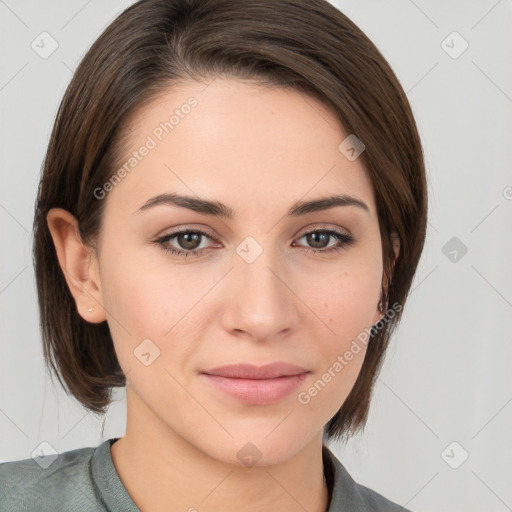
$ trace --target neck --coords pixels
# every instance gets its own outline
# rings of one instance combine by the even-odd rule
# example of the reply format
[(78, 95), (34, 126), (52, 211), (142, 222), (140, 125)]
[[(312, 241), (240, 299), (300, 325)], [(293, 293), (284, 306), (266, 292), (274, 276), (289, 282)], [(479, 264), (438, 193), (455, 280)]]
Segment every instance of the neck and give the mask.
[(329, 494), (323, 471), (321, 432), (291, 458), (276, 464), (250, 467), (236, 466), (214, 458), (190, 443), (156, 418), (128, 386), (127, 391), (128, 407), (126, 435), (112, 445), (111, 452), (114, 465), (124, 486), (141, 512), (157, 512), (167, 510), (180, 510), (194, 512), (218, 511), (231, 512), (242, 510), (249, 512), (278, 510), (282, 512), (305, 510), (313, 512), (327, 512), (329, 500)]

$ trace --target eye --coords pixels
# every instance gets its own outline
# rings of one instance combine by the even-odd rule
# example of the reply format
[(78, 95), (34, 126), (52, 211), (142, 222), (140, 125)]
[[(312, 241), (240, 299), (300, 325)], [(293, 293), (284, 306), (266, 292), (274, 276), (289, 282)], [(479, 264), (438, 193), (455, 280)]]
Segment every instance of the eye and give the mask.
[[(182, 257), (195, 256), (199, 256), (208, 248), (200, 247), (203, 237), (213, 239), (209, 234), (201, 230), (195, 230), (181, 229), (160, 238), (154, 241), (160, 248), (166, 252)], [(180, 247), (176, 247), (170, 244), (170, 241), (176, 238), (176, 242)]]
[[(201, 247), (204, 238), (214, 240), (214, 238), (206, 232), (201, 230), (180, 229), (172, 233), (163, 236), (154, 241), (163, 251), (180, 257), (199, 256), (212, 247)], [(329, 253), (343, 249), (353, 244), (355, 240), (350, 234), (335, 230), (323, 230), (314, 230), (303, 234), (299, 239), (305, 238), (307, 243), (312, 245), (312, 247), (307, 247), (293, 243), (293, 247), (302, 247), (307, 251), (311, 253)], [(329, 246), (328, 244), (331, 239), (338, 243)], [(170, 242), (173, 241), (177, 246)]]
[[(352, 235), (336, 230), (315, 230), (303, 234), (299, 239), (305, 238), (308, 244), (312, 245), (312, 247), (305, 247), (306, 251), (313, 253), (328, 253), (346, 248), (356, 242)], [(326, 245), (330, 239), (334, 239), (338, 242), (334, 245)]]

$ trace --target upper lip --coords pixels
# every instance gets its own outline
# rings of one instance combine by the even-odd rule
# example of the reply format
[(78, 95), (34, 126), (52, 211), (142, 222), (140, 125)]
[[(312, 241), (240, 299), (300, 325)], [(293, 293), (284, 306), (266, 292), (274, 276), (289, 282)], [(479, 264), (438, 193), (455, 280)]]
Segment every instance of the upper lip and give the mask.
[(296, 365), (282, 362), (275, 362), (261, 366), (257, 366), (246, 363), (226, 365), (202, 372), (209, 375), (214, 375), (231, 378), (264, 379), (270, 379), (285, 376), (290, 376), (302, 374), (309, 371)]

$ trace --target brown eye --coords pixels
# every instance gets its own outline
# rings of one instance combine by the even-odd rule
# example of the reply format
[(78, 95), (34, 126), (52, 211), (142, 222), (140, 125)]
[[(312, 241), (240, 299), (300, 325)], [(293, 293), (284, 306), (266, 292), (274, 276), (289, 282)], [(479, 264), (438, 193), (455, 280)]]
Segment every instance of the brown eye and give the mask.
[(201, 230), (186, 230), (182, 229), (163, 236), (156, 240), (155, 243), (164, 251), (175, 255), (184, 257), (201, 255), (205, 251), (211, 247), (200, 247), (200, 246), (204, 239), (213, 239), (209, 234)]
[(197, 249), (201, 241), (202, 235), (196, 232), (184, 232), (186, 233), (181, 233), (175, 236), (177, 242), (180, 247), (184, 249), (191, 250)]
[[(334, 230), (316, 230), (304, 234), (299, 238), (305, 238), (308, 246), (304, 246), (305, 250), (315, 253), (327, 253), (345, 248), (353, 244), (355, 240), (352, 236), (345, 233)], [(337, 244), (329, 246), (328, 244), (330, 239), (334, 239), (338, 241)]]
[(318, 232), (313, 232), (305, 235), (308, 243), (314, 248), (320, 249), (325, 248), (329, 241), (332, 235), (325, 232), (321, 232), (317, 231)]

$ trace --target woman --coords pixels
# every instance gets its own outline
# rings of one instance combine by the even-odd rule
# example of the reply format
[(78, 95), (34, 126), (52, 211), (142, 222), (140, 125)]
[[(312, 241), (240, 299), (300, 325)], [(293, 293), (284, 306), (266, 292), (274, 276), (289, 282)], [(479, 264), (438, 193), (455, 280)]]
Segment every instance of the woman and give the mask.
[(400, 318), (424, 244), (427, 208), (425, 172), (420, 140), (406, 96), (384, 57), (350, 20), (324, 0), (141, 0), (122, 13), (95, 42), (77, 69), (60, 106), (41, 176), (34, 226), (34, 255), (46, 362), (66, 388), (89, 410), (103, 414), (110, 403), (112, 387), (127, 386), (127, 423), (125, 436), (88, 448), (0, 465), (3, 499), (0, 510), (171, 510), (390, 511), (406, 510), (354, 481), (323, 441), (346, 437), (364, 427), (372, 389), (392, 332)]

